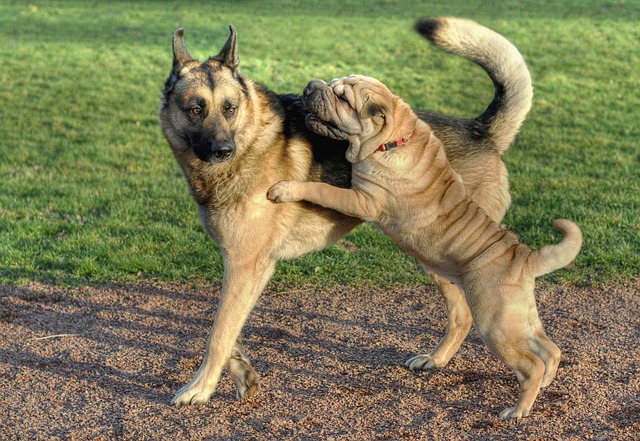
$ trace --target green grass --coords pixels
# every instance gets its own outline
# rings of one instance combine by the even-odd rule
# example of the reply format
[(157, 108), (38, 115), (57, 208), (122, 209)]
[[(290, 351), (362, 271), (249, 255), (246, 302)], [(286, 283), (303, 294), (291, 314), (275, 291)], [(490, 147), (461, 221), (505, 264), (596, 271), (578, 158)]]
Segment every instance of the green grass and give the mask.
[[(183, 178), (159, 130), (157, 116), (160, 92), (171, 65), (170, 37), (174, 29), (184, 26), (191, 53), (201, 58), (217, 53), (227, 36), (229, 22), (238, 27), (241, 67), (249, 76), (279, 92), (300, 92), (309, 80), (361, 73), (378, 77), (415, 106), (461, 116), (474, 116), (484, 109), (492, 97), (492, 85), (479, 68), (433, 49), (410, 30), (415, 19), (427, 15), (468, 16), (501, 32), (517, 45), (528, 61), (535, 85), (535, 105), (515, 145), (506, 154), (514, 202), (505, 222), (533, 247), (559, 240), (550, 223), (559, 216), (577, 220), (585, 232), (585, 247), (574, 267), (548, 276), (547, 281), (574, 284), (617, 282), (640, 275), (640, 122), (639, 26), (640, 1), (448, 1), (308, 2), (289, 1), (195, 2), (159, 1), (136, 2), (6, 1), (0, 5), (0, 282), (20, 284), (35, 280), (51, 283), (76, 284), (132, 281), (143, 278), (199, 283), (222, 277), (222, 263), (213, 241), (203, 232)], [(280, 264), (275, 278), (276, 286), (350, 284), (354, 285), (422, 283), (427, 280), (415, 264), (371, 226), (364, 226), (325, 251)]]

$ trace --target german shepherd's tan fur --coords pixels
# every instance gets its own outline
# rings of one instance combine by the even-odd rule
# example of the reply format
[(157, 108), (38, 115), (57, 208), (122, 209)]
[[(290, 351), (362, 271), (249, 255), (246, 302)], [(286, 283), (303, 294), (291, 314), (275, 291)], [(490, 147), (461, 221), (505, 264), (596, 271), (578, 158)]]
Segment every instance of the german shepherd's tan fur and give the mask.
[[(351, 166), (345, 158), (348, 143), (317, 135), (305, 127), (305, 112), (300, 96), (276, 94), (247, 78), (240, 72), (235, 28), (231, 27), (231, 35), (219, 54), (203, 62), (196, 61), (185, 47), (182, 29), (175, 32), (173, 39), (174, 64), (166, 83), (160, 113), (161, 128), (187, 180), (205, 229), (219, 245), (224, 261), (222, 292), (202, 363), (191, 382), (178, 391), (172, 402), (177, 405), (205, 403), (214, 392), (223, 369), (227, 368), (235, 381), (241, 398), (253, 395), (259, 388), (257, 376), (238, 342), (242, 327), (274, 270), (276, 262), (326, 247), (354, 228), (362, 221), (310, 203), (275, 204), (267, 199), (267, 191), (274, 184), (283, 180), (323, 182), (348, 189), (351, 183)], [(437, 46), (481, 65), (495, 83), (495, 97), (483, 115), (470, 119), (455, 118), (433, 112), (414, 110), (419, 117), (428, 122), (443, 144), (451, 165), (461, 176), (468, 194), (496, 221), (501, 220), (510, 203), (507, 173), (500, 156), (512, 142), (531, 105), (532, 91), (529, 73), (519, 52), (503, 37), (471, 21), (454, 19), (437, 19), (420, 21), (416, 30)], [(471, 327), (471, 316), (462, 291), (449, 281), (435, 277), (449, 313), (449, 325), (445, 336), (423, 363), (424, 368), (444, 366), (457, 350)]]
[[(419, 120), (411, 108), (375, 78), (354, 75), (327, 83), (313, 80), (305, 90), (304, 104), (318, 119), (314, 124), (329, 124), (334, 130), (344, 132), (350, 144), (346, 157), (353, 163), (352, 187), (347, 190), (324, 183), (287, 181), (276, 184), (269, 192), (269, 198), (278, 202), (308, 201), (376, 224), (409, 254), (417, 258), (425, 268), (451, 281), (463, 289), (479, 333), (489, 348), (515, 372), (521, 388), (517, 405), (503, 410), (502, 418), (517, 418), (528, 415), (541, 386), (546, 387), (555, 376), (560, 359), (560, 351), (546, 335), (537, 314), (534, 292), (534, 278), (570, 264), (581, 249), (582, 235), (577, 225), (567, 220), (559, 220), (554, 223), (565, 234), (562, 243), (533, 252), (512, 233), (503, 229), (475, 202), (468, 196), (462, 179), (449, 164), (442, 144), (426, 122)], [(407, 367), (420, 370), (431, 359), (421, 355), (408, 360)], [(395, 139), (400, 144), (387, 151), (379, 147)]]

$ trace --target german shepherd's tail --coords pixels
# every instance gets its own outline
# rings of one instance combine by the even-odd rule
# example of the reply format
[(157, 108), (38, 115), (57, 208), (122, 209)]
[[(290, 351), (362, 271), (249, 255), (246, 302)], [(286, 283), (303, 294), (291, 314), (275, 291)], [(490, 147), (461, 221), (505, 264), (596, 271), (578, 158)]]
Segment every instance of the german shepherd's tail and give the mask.
[(531, 107), (533, 92), (529, 71), (522, 56), (516, 47), (499, 34), (471, 20), (456, 18), (432, 18), (419, 20), (415, 26), (416, 31), (425, 37), (438, 48), (469, 60), (481, 66), (493, 81), (495, 89), (495, 95), (489, 106), (476, 120), (486, 127), (491, 141), (499, 154), (504, 153), (513, 141)]
[(581, 231), (577, 224), (569, 220), (563, 219), (556, 219), (552, 225), (562, 232), (564, 237), (558, 244), (546, 246), (529, 254), (528, 263), (533, 273), (537, 277), (546, 274), (568, 265), (576, 258), (582, 246), (583, 238)]

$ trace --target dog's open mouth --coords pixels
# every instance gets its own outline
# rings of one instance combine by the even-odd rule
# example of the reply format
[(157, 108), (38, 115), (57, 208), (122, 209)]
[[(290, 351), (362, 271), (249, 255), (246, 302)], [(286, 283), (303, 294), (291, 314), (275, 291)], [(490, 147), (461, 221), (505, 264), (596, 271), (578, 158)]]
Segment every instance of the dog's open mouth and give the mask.
[(320, 119), (311, 113), (307, 113), (305, 120), (306, 126), (313, 132), (323, 136), (338, 140), (346, 140), (348, 135), (348, 134), (327, 122)]

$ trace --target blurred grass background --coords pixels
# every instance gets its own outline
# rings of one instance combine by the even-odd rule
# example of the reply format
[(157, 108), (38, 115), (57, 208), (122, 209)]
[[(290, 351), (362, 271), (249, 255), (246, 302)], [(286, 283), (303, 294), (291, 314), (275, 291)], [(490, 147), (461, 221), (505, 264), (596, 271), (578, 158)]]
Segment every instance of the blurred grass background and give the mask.
[[(476, 116), (487, 106), (493, 95), (492, 84), (479, 67), (433, 49), (411, 29), (417, 17), (449, 15), (469, 17), (502, 33), (521, 50), (530, 67), (535, 89), (534, 106), (516, 142), (504, 157), (510, 172), (513, 204), (504, 222), (534, 248), (560, 239), (551, 226), (552, 219), (565, 216), (579, 222), (585, 234), (585, 248), (573, 267), (545, 277), (549, 283), (583, 284), (616, 283), (640, 275), (640, 146), (639, 1), (408, 1), (244, 1), (230, 2), (174, 1), (4, 1), (0, 6), (0, 280), (15, 285), (35, 280), (73, 285), (151, 279), (201, 283), (222, 277), (222, 263), (214, 242), (203, 232), (181, 172), (160, 132), (157, 115), (161, 89), (171, 67), (171, 33), (183, 26), (188, 47), (200, 59), (216, 54), (226, 40), (230, 22), (238, 28), (241, 68), (245, 74), (277, 92), (300, 92), (311, 78), (329, 79), (357, 72), (377, 77), (414, 106), (459, 116)], [(417, 265), (371, 226), (361, 226), (333, 247), (280, 265), (273, 282), (276, 287), (341, 284), (389, 286), (428, 282)]]

